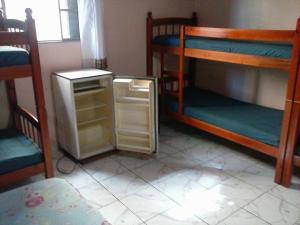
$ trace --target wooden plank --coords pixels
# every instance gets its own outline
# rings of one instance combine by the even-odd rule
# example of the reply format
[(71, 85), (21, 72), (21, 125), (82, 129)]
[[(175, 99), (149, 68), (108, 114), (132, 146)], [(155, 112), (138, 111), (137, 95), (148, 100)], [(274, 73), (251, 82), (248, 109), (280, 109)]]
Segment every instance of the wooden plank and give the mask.
[[(177, 78), (177, 80), (179, 76), (179, 72), (177, 71), (163, 71), (164, 75), (174, 78)], [(190, 74), (184, 74), (184, 76), (186, 79), (189, 75)]]
[(0, 67), (0, 80), (8, 80), (20, 78), (28, 77), (32, 76), (33, 72), (32, 71), (32, 66), (28, 64), (24, 65), (7, 67)]
[(45, 165), (44, 163), (40, 163), (40, 164), (35, 165), (18, 170), (14, 172), (12, 172), (5, 174), (0, 175), (0, 187), (1, 187), (13, 184), (24, 180), (29, 178), (27, 177), (30, 177), (36, 175), (45, 171)]
[(284, 167), (282, 179), (282, 184), (287, 187), (290, 186), (292, 177), (294, 163), (293, 165), (293, 162), (295, 154), (295, 151), (298, 145), (299, 134), (300, 124), (300, 104), (298, 103), (293, 103), (292, 108), (292, 113), (290, 121), (288, 135), (288, 139), (286, 147), (286, 150), (284, 162)]
[(280, 70), (289, 71), (290, 65), (290, 60), (272, 58), (266, 57), (257, 56), (234, 53), (231, 53), (215, 51), (204, 50), (198, 49), (194, 49), (186, 48), (185, 51), (185, 56), (187, 57), (208, 60), (213, 61), (230, 63), (235, 64), (251, 66), (262, 68), (269, 68), (278, 69)]
[(182, 115), (168, 111), (169, 115), (177, 120), (186, 124), (202, 130), (215, 135), (226, 139), (244, 146), (270, 156), (277, 159), (278, 155), (279, 149), (275, 147), (265, 144), (244, 136), (238, 134), (210, 124), (199, 120), (195, 119)]
[(294, 158), (294, 164), (295, 166), (300, 168), (300, 156), (296, 155)]
[(282, 123), (281, 129), (280, 142), (280, 148), (278, 159), (276, 163), (275, 178), (275, 182), (279, 184), (283, 183), (282, 182), (282, 178), (284, 170), (284, 163), (286, 155), (286, 148), (288, 140), (289, 134), (289, 129), (292, 111), (293, 104), (292, 102), (287, 100), (285, 103), (285, 105)]
[(39, 129), (40, 126), (39, 125), (38, 119), (31, 113), (27, 110), (19, 106), (16, 106), (16, 113), (24, 117), (35, 127)]
[(153, 32), (153, 27), (152, 20), (153, 22), (152, 15), (149, 11), (146, 24), (146, 66), (146, 75), (149, 76), (153, 76), (153, 50), (152, 46)]
[[(169, 24), (184, 25), (197, 25), (197, 13), (194, 12), (191, 18), (177, 17), (159, 18), (152, 19), (152, 22), (153, 26), (157, 26)], [(148, 13), (148, 18), (152, 18), (152, 13)]]
[(28, 35), (28, 33), (26, 32), (6, 32), (0, 31), (0, 44), (1, 46), (6, 45), (20, 45), (29, 44)]
[(298, 20), (297, 29), (297, 33), (294, 39), (294, 45), (291, 63), (291, 67), (289, 77), (288, 85), (288, 89), (287, 98), (290, 100), (300, 101), (300, 19)]
[(36, 104), (37, 116), (39, 122), (40, 130), (41, 144), (41, 148), (43, 152), (43, 156), (45, 165), (46, 178), (53, 177), (53, 171), (51, 146), (49, 138), (49, 133), (46, 114), (45, 101), (43, 86), (41, 70), (40, 59), (39, 54), (38, 43), (36, 33), (35, 22), (32, 17), (32, 13), (31, 9), (26, 9), (26, 20), (28, 32), (28, 36), (31, 50), (31, 57), (32, 67), (33, 77), (32, 75), (33, 83), (35, 100)]
[(159, 45), (152, 45), (152, 48), (153, 52), (158, 52), (162, 53), (167, 54), (179, 55), (179, 49), (178, 47), (174, 47)]
[(193, 19), (191, 18), (183, 18), (175, 17), (171, 17), (169, 18), (163, 18), (153, 19), (153, 26), (158, 26), (168, 24), (185, 25), (193, 25), (194, 23)]
[(166, 96), (167, 95), (178, 98), (179, 94), (178, 92), (173, 91), (169, 91), (165, 90), (164, 92)]
[(220, 28), (202, 27), (198, 27), (186, 26), (185, 31), (185, 36), (193, 36), (211, 38), (229, 39), (234, 40), (256, 41), (277, 42), (283, 42), (292, 43), (295, 35), (295, 30), (262, 30), (238, 29)]
[(179, 56), (179, 62), (178, 81), (178, 112), (179, 114), (183, 114), (183, 98), (184, 80), (184, 57), (185, 45), (185, 41), (184, 36), (185, 28), (186, 27), (182, 26), (180, 28), (180, 37)]

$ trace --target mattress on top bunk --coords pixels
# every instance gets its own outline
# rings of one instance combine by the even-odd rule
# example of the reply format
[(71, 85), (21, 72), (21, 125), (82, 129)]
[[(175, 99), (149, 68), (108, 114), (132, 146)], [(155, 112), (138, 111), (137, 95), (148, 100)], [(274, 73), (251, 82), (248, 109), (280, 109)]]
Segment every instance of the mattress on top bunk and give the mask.
[[(292, 55), (292, 44), (274, 43), (258, 42), (240, 41), (220, 39), (204, 38), (190, 37), (186, 37), (185, 42), (185, 48), (200, 49), (205, 50), (218, 51), (230, 53), (235, 53), (251, 55), (267, 57), (285, 59), (290, 59)], [(175, 47), (179, 47), (180, 41), (179, 36), (175, 35), (163, 35), (153, 38), (153, 44)]]
[(30, 62), (29, 56), (28, 52), (24, 49), (15, 47), (7, 46), (0, 46), (0, 67), (7, 67), (21, 65), (29, 64)]
[[(197, 88), (186, 88), (184, 91), (184, 114), (189, 117), (203, 121), (216, 126), (267, 144), (278, 147), (280, 140), (281, 125), (283, 116), (283, 111), (260, 106), (253, 104), (243, 102), (207, 91)], [(170, 97), (165, 100), (168, 108), (168, 109), (174, 112), (178, 112), (178, 102), (175, 98)]]

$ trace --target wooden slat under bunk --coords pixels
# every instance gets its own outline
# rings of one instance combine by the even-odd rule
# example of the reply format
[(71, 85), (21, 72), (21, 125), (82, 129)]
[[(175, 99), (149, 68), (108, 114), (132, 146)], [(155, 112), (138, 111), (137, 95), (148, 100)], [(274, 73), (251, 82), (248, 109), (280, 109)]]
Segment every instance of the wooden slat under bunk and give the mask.
[[(184, 28), (185, 36), (189, 36), (205, 38), (224, 39), (236, 40), (245, 41), (268, 42), (279, 43), (288, 43), (292, 44), (295, 36), (295, 31), (287, 30), (288, 31), (265, 30), (248, 30), (215, 28), (197, 27), (192, 27), (188, 26)], [(224, 52), (189, 48), (184, 48), (184, 56), (187, 57), (200, 59), (244, 65), (252, 66), (262, 68), (269, 68), (282, 70), (289, 71), (291, 64), (290, 59), (284, 59), (251, 55)], [(165, 54), (171, 54), (178, 55), (180, 54), (179, 47), (168, 46), (153, 44), (151, 49), (155, 52), (159, 52)]]
[[(280, 30), (250, 30), (234, 29), (218, 28), (196, 27), (187, 26), (183, 28), (184, 36), (207, 38), (222, 39), (245, 41), (279, 43), (287, 43), (292, 44), (296, 35), (295, 31), (287, 30), (286, 31)], [(185, 48), (184, 52), (184, 56), (193, 58), (202, 59), (213, 61), (224, 62), (257, 67), (264, 68), (268, 68), (279, 69), (289, 71), (291, 66), (290, 60), (286, 59), (279, 59), (275, 58), (241, 54), (207, 50)], [(180, 40), (181, 44), (184, 44), (184, 39)]]
[(175, 118), (179, 121), (191, 126), (202, 130), (226, 139), (244, 146), (275, 158), (278, 158), (279, 154), (279, 148), (273, 147), (275, 146), (268, 145), (258, 141), (247, 137), (225, 129), (215, 126), (203, 121), (196, 119), (183, 115), (169, 111), (167, 111), (169, 115)]
[(0, 67), (0, 80), (10, 80), (13, 78), (15, 79), (20, 78), (31, 77), (33, 73), (32, 72), (32, 66), (29, 64), (25, 65), (23, 65), (8, 67)]
[[(29, 50), (30, 42), (29, 33), (26, 31), (19, 30), (22, 29), (20, 28), (25, 29), (25, 23), (21, 21), (10, 19), (5, 21), (7, 22), (5, 23), (9, 24), (9, 31), (0, 31), (0, 46), (12, 46), (22, 48)], [(0, 80), (10, 80), (20, 78), (29, 77), (33, 75), (32, 69), (32, 65), (31, 64), (27, 64), (25, 65), (21, 65), (5, 67), (0, 67)], [(0, 29), (2, 25), (2, 24), (4, 20), (3, 15), (0, 15)]]

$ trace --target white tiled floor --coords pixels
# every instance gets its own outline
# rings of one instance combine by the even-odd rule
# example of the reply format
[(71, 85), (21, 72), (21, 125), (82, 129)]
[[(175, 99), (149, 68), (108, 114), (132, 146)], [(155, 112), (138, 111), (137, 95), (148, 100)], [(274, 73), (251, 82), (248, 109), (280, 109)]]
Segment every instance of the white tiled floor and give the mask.
[[(249, 156), (249, 150), (213, 138), (187, 131), (179, 127), (173, 128), (165, 125), (161, 127), (160, 142), (160, 154), (155, 156), (148, 156), (130, 153), (123, 153), (109, 156), (87, 164), (78, 164), (72, 175), (63, 175), (56, 172), (58, 176), (65, 179), (72, 185), (88, 200), (91, 205), (99, 209), (103, 215), (114, 225), (203, 225), (208, 224), (213, 225), (217, 224), (224, 225), (300, 225), (300, 188), (291, 188), (287, 189), (277, 185), (273, 182), (274, 174), (274, 165), (264, 162), (257, 157)], [(300, 179), (295, 176), (295, 182), (300, 183)], [(71, 163), (64, 160), (65, 165)]]

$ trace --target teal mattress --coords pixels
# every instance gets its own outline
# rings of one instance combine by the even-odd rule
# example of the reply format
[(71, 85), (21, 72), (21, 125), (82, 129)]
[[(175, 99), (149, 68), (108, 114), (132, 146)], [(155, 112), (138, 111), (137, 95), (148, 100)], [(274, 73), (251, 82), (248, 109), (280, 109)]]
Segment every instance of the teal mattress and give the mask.
[(49, 179), (25, 186), (0, 194), (0, 225), (110, 225), (110, 223), (105, 220), (100, 213), (99, 209), (94, 208), (69, 184), (65, 180), (54, 178), (53, 179)]
[(0, 46), (0, 67), (7, 67), (21, 65), (29, 64), (30, 62), (29, 55), (27, 51), (25, 49), (7, 46)]
[[(259, 56), (275, 58), (286, 59), (290, 59), (292, 54), (292, 45), (288, 44), (276, 43), (277, 44), (271, 43), (252, 42), (242, 41), (236, 41), (221, 39), (198, 38), (192, 37), (187, 37), (185, 41), (185, 47), (187, 48), (217, 51), (232, 53), (237, 53), (242, 54)], [(154, 38), (153, 43), (154, 44), (167, 46), (178, 47), (180, 42), (179, 37), (175, 35), (161, 35), (163, 36), (158, 36)]]
[[(239, 134), (245, 136), (263, 143), (277, 147), (279, 146), (280, 138), (281, 126), (283, 115), (283, 111), (247, 103), (230, 98), (219, 95), (209, 91), (191, 87), (184, 90), (184, 115), (212, 124), (216, 126)], [(169, 110), (176, 112), (178, 111), (178, 100), (169, 96), (166, 100), (166, 104)], [(297, 150), (297, 155), (300, 155), (300, 147)]]
[(42, 162), (42, 155), (40, 149), (20, 132), (14, 129), (6, 129), (4, 130), (0, 130), (0, 174), (4, 174), (7, 173), (30, 166), (35, 165)]

